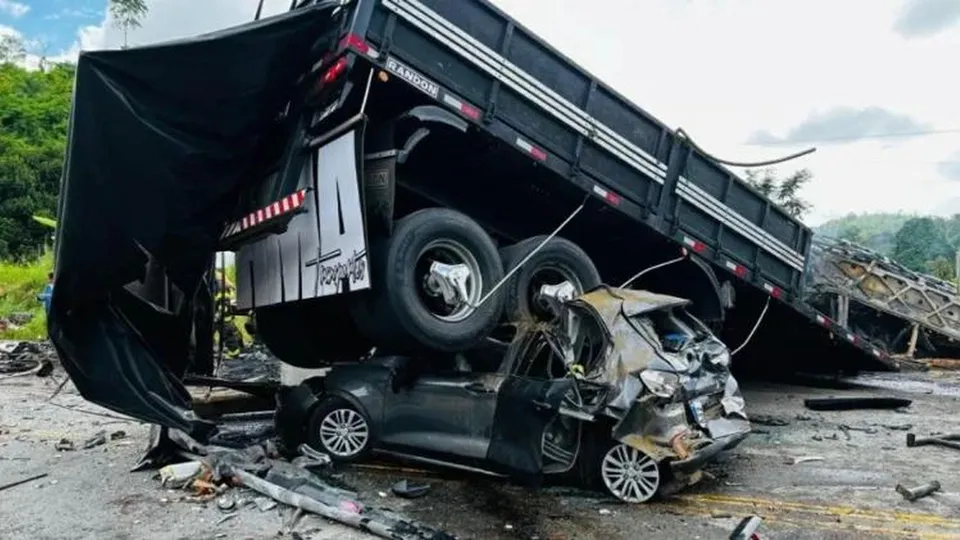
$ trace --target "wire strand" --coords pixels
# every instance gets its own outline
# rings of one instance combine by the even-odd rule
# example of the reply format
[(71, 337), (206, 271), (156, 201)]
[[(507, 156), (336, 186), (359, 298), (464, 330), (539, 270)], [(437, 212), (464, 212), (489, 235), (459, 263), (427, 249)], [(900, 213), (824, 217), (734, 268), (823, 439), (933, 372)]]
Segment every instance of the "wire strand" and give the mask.
[(805, 150), (776, 159), (758, 162), (738, 162), (721, 159), (707, 152), (693, 141), (693, 139), (681, 128), (677, 128), (674, 133), (680, 138), (685, 140), (695, 149), (709, 158), (717, 162), (728, 166), (749, 168), (760, 167), (767, 167), (779, 164), (796, 159), (815, 152), (816, 148), (812, 147)]

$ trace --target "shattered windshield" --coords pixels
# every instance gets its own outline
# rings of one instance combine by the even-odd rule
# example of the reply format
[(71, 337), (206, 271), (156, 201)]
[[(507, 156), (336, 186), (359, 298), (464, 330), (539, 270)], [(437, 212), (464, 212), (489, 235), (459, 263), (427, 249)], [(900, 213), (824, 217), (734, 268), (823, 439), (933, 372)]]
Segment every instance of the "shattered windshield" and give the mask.
[(659, 339), (661, 347), (665, 352), (680, 352), (688, 343), (701, 341), (709, 338), (711, 334), (707, 328), (682, 308), (669, 308), (631, 317), (634, 324), (652, 331)]

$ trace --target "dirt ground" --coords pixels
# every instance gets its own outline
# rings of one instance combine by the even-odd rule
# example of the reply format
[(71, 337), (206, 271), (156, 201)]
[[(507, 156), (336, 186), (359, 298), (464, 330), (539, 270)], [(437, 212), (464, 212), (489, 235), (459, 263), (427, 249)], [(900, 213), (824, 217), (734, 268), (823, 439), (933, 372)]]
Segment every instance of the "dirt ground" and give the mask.
[[(873, 387), (843, 390), (768, 383), (744, 383), (744, 391), (756, 431), (747, 441), (708, 470), (715, 477), (669, 500), (643, 505), (623, 505), (596, 494), (559, 486), (534, 491), (493, 480), (435, 471), (410, 470), (374, 464), (345, 472), (345, 480), (363, 494), (367, 503), (396, 509), (464, 539), (603, 539), (649, 537), (704, 539), (726, 539), (740, 518), (754, 513), (763, 517), (762, 538), (805, 539), (860, 538), (960, 538), (960, 451), (936, 447), (906, 448), (905, 433), (960, 432), (960, 373), (935, 372), (862, 376), (857, 381)], [(128, 473), (145, 446), (148, 426), (76, 411), (108, 412), (82, 400), (69, 385), (51, 402), (46, 401), (57, 385), (51, 378), (25, 377), (0, 381), (0, 485), (39, 473), (49, 476), (0, 492), (0, 538), (65, 539), (276, 539), (292, 512), (280, 507), (265, 512), (248, 505), (229, 518), (214, 504), (180, 501), (183, 493), (162, 488), (151, 472)], [(914, 400), (904, 411), (815, 412), (804, 408), (804, 397), (856, 394), (893, 395)], [(305, 539), (369, 539), (363, 534), (308, 515), (293, 528)], [(425, 498), (409, 501), (389, 495), (391, 484), (405, 477), (429, 482), (434, 488)], [(940, 493), (912, 503), (904, 500), (894, 489), (898, 482), (911, 486), (938, 479), (943, 487)], [(81, 442), (100, 431), (125, 431), (124, 437), (84, 451)], [(75, 451), (57, 451), (54, 444), (64, 437), (78, 444)], [(791, 464), (800, 456), (823, 459)]]

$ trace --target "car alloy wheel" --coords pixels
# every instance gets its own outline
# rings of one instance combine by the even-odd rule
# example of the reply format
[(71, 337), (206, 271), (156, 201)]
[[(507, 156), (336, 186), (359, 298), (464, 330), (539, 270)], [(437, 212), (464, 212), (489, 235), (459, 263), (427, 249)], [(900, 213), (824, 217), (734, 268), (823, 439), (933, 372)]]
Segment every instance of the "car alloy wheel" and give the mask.
[(367, 445), (370, 435), (370, 430), (366, 420), (359, 412), (349, 408), (337, 408), (326, 414), (320, 422), (318, 435), (324, 451), (340, 458), (351, 458), (361, 453)]
[(601, 477), (608, 491), (622, 501), (633, 503), (641, 503), (647, 501), (655, 495), (659, 487), (660, 481), (660, 475), (658, 463), (649, 455), (625, 444), (620, 443), (613, 446), (604, 456), (601, 463)]

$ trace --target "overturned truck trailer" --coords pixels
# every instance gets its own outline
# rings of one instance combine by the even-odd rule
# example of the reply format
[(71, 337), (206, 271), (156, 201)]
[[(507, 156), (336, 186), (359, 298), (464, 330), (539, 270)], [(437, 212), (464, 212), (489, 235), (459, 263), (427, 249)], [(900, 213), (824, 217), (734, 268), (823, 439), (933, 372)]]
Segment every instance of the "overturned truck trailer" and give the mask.
[(807, 286), (808, 302), (833, 318), (851, 340), (865, 335), (883, 347), (889, 356), (933, 358), (960, 358), (960, 291), (951, 283), (913, 271), (886, 257), (851, 242), (823, 237), (815, 237)]
[[(779, 361), (788, 343), (829, 342), (835, 328), (804, 300), (803, 279), (812, 232), (655, 118), (631, 103), (484, 0), (333, 0), (299, 3), (291, 12), (200, 37), (125, 50), (86, 52), (79, 59), (56, 241), (56, 285), (49, 322), (51, 336), (72, 379), (87, 399), (145, 420), (202, 435), (214, 428), (194, 415), (182, 379), (185, 372), (209, 370), (212, 351), (210, 272), (215, 251), (236, 251), (238, 303), (255, 314), (258, 334), (284, 362), (307, 367), (359, 359), (371, 351), (433, 358), (468, 350), (491, 339), (509, 342), (512, 323), (551, 317), (538, 298), (544, 287), (569, 288), (573, 297), (606, 281), (692, 299), (691, 312), (727, 339), (739, 342), (752, 333), (759, 315), (771, 312), (758, 333), (780, 348), (765, 361)], [(845, 357), (882, 358), (868, 340), (843, 340)]]

